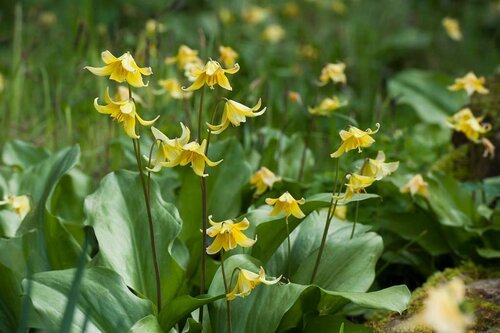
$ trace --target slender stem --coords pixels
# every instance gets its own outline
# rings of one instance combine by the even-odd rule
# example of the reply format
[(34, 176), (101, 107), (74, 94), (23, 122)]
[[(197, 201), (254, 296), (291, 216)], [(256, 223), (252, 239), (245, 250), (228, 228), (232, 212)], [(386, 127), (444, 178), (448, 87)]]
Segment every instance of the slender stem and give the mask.
[[(201, 190), (202, 212), (202, 231), (201, 254), (201, 269), (200, 292), (202, 295), (205, 291), (206, 269), (206, 250), (207, 236), (206, 232), (207, 228), (207, 203), (206, 182), (206, 178), (201, 176)], [(201, 144), (202, 142), (203, 113), (203, 107), (205, 87), (203, 87), (201, 91), (200, 101), (199, 105), (198, 124), (198, 143)], [(202, 305), (199, 311), (199, 321), (201, 325), (203, 322), (203, 315), (204, 309)]]
[(160, 313), (162, 300), (161, 299), (161, 283), (160, 274), (157, 255), (156, 249), (156, 245), (154, 233), (154, 227), (153, 223), (150, 203), (150, 199), (146, 185), (144, 177), (141, 159), (140, 144), (138, 139), (133, 139), (134, 149), (138, 168), (146, 204), (146, 208), (148, 220), (150, 235), (151, 246), (154, 268), (155, 272), (156, 284), (157, 303), (158, 313)]
[(318, 254), (316, 261), (311, 278), (310, 283), (313, 283), (317, 273), (326, 242), (331, 221), (333, 217), (338, 203), (338, 199), (334, 200), (334, 196), (340, 194), (342, 187), (342, 182), (338, 192), (337, 192), (339, 168), (339, 160), (337, 157), (336, 162), (336, 169), (335, 176), (334, 187), (332, 195), (330, 202), (329, 209), (326, 217), (325, 226), (322, 237)]
[[(225, 270), (224, 265), (224, 250), (221, 250), (221, 269), (226, 296), (229, 292), (229, 290), (226, 278)], [(232, 333), (231, 309), (231, 303), (226, 297), (227, 311), (227, 315), (228, 333)]]
[(359, 202), (359, 200), (357, 201), (356, 202), (355, 217), (352, 230), (351, 232), (350, 239), (352, 239), (354, 235), (356, 224), (358, 219), (359, 205), (360, 200)]
[[(151, 195), (151, 173), (149, 170), (147, 173), (147, 192), (148, 198), (150, 201)], [(150, 150), (148, 160), (148, 168), (151, 168), (152, 156), (153, 150), (157, 142), (157, 140), (154, 140), (152, 144)]]
[(288, 252), (287, 261), (287, 272), (288, 278), (290, 281), (291, 269), (291, 248), (290, 237), (289, 226), (288, 217), (287, 215), (285, 222), (286, 223), (287, 239)]

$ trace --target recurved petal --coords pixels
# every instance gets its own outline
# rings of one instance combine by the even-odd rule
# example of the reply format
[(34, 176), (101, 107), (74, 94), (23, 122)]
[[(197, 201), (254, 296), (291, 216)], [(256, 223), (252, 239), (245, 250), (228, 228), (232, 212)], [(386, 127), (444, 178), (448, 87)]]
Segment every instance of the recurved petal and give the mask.
[(337, 158), (341, 156), (343, 153), (344, 155), (346, 145), (344, 144), (346, 143), (342, 143), (339, 148), (335, 152), (330, 155), (333, 158)]
[(249, 226), (249, 222), (247, 218), (244, 218), (243, 220), (239, 222), (234, 224), (233, 227), (234, 228), (238, 230), (246, 230)]
[(229, 82), (229, 81), (223, 72), (221, 72), (216, 74), (215, 74), (217, 78), (217, 82), (221, 87), (230, 91), (232, 91), (232, 88)]
[(94, 102), (94, 106), (96, 110), (100, 113), (106, 114), (110, 114), (114, 111), (117, 109), (109, 105), (99, 105), (97, 101), (98, 101), (98, 98), (95, 98)]
[(88, 70), (95, 75), (100, 76), (106, 76), (111, 74), (112, 72), (112, 67), (110, 66), (97, 67), (85, 66), (87, 67), (83, 67)]
[(197, 78), (190, 87), (185, 88), (181, 88), (185, 91), (192, 91), (200, 89), (205, 83), (206, 79), (206, 75), (202, 73)]
[(269, 205), (273, 205), (280, 199), (278, 198), (266, 198), (265, 202), (267, 202), (265, 203)]
[(101, 57), (103, 61), (105, 64), (109, 64), (113, 62), (119, 61), (119, 59), (114, 56), (109, 50), (108, 50), (101, 52)]
[(149, 126), (153, 125), (160, 116), (159, 115), (152, 120), (145, 120), (140, 117), (138, 113), (135, 113), (135, 115), (137, 118), (140, 124), (144, 126)]
[(254, 245), (256, 241), (245, 236), (242, 232), (238, 230), (234, 230), (232, 233), (234, 239), (239, 246), (244, 247), (250, 247)]
[(131, 85), (135, 87), (143, 87), (148, 86), (144, 84), (141, 74), (139, 71), (134, 71), (136, 72), (128, 72), (126, 78), (127, 82)]
[(223, 71), (230, 74), (233, 74), (239, 71), (240, 67), (238, 63), (236, 63), (232, 68), (226, 69)]
[(155, 140), (159, 140), (163, 142), (165, 142), (169, 141), (169, 138), (163, 133), (159, 130), (153, 126), (152, 125), (151, 130), (153, 135), (155, 139)]
[(135, 129), (135, 119), (136, 118), (127, 116), (124, 120), (123, 123), (126, 134), (130, 137), (134, 139), (138, 139), (140, 137), (136, 134)]
[(223, 247), (223, 243), (222, 238), (219, 234), (214, 240), (210, 246), (206, 249), (207, 254), (211, 254), (210, 255), (218, 253), (222, 248)]
[(143, 75), (148, 76), (153, 74), (151, 67), (142, 67), (144, 68), (139, 68), (140, 73)]

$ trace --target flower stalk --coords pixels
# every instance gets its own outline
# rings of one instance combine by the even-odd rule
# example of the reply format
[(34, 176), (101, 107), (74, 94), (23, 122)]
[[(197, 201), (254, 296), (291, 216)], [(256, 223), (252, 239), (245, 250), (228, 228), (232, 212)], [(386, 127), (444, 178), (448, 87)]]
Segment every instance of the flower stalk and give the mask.
[(355, 231), (356, 224), (358, 219), (359, 205), (359, 200), (357, 200), (356, 203), (355, 213), (355, 217), (352, 230), (351, 232), (350, 239), (352, 239), (354, 235)]
[[(317, 273), (323, 252), (327, 237), (331, 221), (335, 213), (338, 202), (338, 197), (334, 199), (334, 198), (337, 193), (339, 168), (339, 157), (336, 160), (336, 169), (335, 174), (334, 187), (325, 223), (325, 227), (323, 233), (321, 242), (316, 261), (311, 278), (310, 283), (313, 283)], [(340, 194), (341, 187), (339, 191)]]
[[(226, 277), (224, 265), (224, 250), (221, 250), (221, 256), (220, 254), (221, 262), (221, 270), (226, 296), (229, 292), (229, 289)], [(228, 333), (232, 333), (232, 329), (231, 310), (231, 304), (230, 300), (226, 298), (227, 311), (227, 315)], [(232, 281), (232, 276), (231, 279)]]

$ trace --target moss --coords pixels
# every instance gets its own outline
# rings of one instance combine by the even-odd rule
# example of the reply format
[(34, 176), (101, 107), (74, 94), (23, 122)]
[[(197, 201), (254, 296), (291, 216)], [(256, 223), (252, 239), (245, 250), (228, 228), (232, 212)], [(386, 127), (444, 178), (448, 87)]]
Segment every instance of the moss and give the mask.
[[(492, 268), (488, 268), (477, 266), (470, 262), (468, 262), (456, 268), (451, 268), (434, 274), (419, 288), (413, 291), (408, 308), (403, 315), (391, 313), (384, 313), (380, 312), (372, 317), (367, 324), (375, 333), (399, 332), (396, 327), (421, 311), (429, 289), (451, 280), (455, 277), (461, 278), (467, 286), (468, 285), (479, 280), (500, 278), (500, 271), (498, 267)], [(466, 297), (466, 301), (474, 308), (474, 312), (477, 319), (475, 326), (471, 328), (468, 332), (472, 333), (479, 332), (487, 332), (489, 328), (500, 326), (500, 306), (492, 302), (473, 290), (468, 289)], [(427, 328), (421, 327), (410, 332), (406, 329), (404, 333), (432, 333), (433, 331)]]

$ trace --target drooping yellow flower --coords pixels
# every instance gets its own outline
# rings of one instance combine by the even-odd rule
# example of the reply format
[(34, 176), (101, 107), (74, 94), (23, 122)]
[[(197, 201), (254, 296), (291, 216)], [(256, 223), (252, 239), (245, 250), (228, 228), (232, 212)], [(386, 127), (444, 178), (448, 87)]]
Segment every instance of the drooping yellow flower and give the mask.
[(149, 76), (153, 73), (150, 67), (139, 68), (132, 56), (128, 51), (118, 58), (117, 58), (108, 51), (107, 50), (101, 53), (101, 58), (106, 65), (102, 67), (94, 67), (86, 66), (85, 68), (89, 70), (92, 73), (99, 76), (109, 76), (110, 79), (121, 83), (126, 81), (126, 82), (135, 87), (143, 87), (148, 85), (143, 83), (142, 75)]
[(385, 163), (385, 155), (383, 151), (379, 151), (377, 155), (376, 159), (367, 159), (360, 171), (360, 174), (364, 176), (374, 177), (376, 180), (380, 180), (385, 177), (389, 175), (397, 170), (399, 166), (399, 162), (393, 162)]
[(98, 105), (98, 98), (95, 98), (94, 102), (94, 106), (99, 113), (108, 114), (119, 123), (123, 123), (124, 128), (127, 135), (132, 138), (135, 139), (139, 138), (135, 130), (136, 118), (142, 126), (151, 126), (160, 117), (158, 116), (151, 121), (144, 120), (137, 114), (135, 103), (133, 99), (117, 100), (118, 101), (112, 100), (109, 94), (109, 86), (105, 93), (105, 101), (108, 105)]
[(442, 24), (450, 38), (455, 41), (459, 41), (462, 40), (462, 33), (460, 28), (459, 21), (453, 18), (448, 17), (444, 17), (442, 21)]
[(265, 167), (261, 167), (251, 178), (250, 183), (256, 187), (256, 192), (255, 190), (254, 196), (256, 197), (264, 193), (268, 188), (272, 188), (275, 182), (281, 181), (281, 177), (277, 177), (272, 171)]
[(335, 83), (341, 83), (346, 84), (346, 79), (345, 70), (346, 66), (345, 63), (340, 62), (338, 63), (329, 63), (322, 69), (321, 74), (319, 79), (320, 81), (320, 85), (326, 85), (330, 80)]
[(252, 24), (256, 24), (261, 22), (268, 17), (269, 13), (269, 11), (265, 8), (257, 6), (250, 6), (250, 7), (243, 9), (241, 15), (242, 17), (247, 23)]
[(177, 157), (171, 160), (164, 162), (160, 162), (161, 166), (166, 167), (173, 167), (179, 165), (184, 166), (190, 163), (192, 167), (195, 174), (201, 177), (205, 177), (209, 175), (204, 173), (205, 163), (212, 167), (217, 165), (222, 162), (222, 160), (215, 162), (211, 161), (205, 154), (206, 151), (207, 141), (203, 139), (201, 145), (195, 141), (188, 143), (182, 146), (181, 150)]
[(424, 181), (424, 180), (422, 176), (423, 175), (417, 174), (415, 176), (408, 181), (405, 185), (400, 188), (400, 192), (403, 193), (411, 193), (412, 196), (418, 194), (426, 198), (430, 197), (429, 196), (428, 187), (428, 183)]
[(488, 94), (489, 90), (484, 86), (485, 81), (485, 77), (478, 77), (472, 72), (468, 72), (464, 77), (455, 79), (455, 83), (447, 88), (452, 91), (465, 90), (469, 96), (476, 92), (480, 94)]
[(335, 152), (330, 155), (332, 158), (336, 158), (340, 157), (344, 153), (357, 148), (359, 152), (362, 152), (361, 148), (365, 148), (370, 146), (376, 141), (370, 136), (378, 132), (381, 124), (376, 124), (377, 129), (373, 132), (369, 127), (365, 132), (353, 126), (350, 127), (348, 131), (341, 130), (339, 134), (343, 142), (340, 146)]
[(347, 105), (347, 101), (341, 103), (337, 96), (332, 97), (334, 98), (326, 98), (322, 100), (318, 106), (312, 108), (308, 108), (309, 113), (313, 115), (328, 116), (334, 112), (336, 110), (346, 105)]
[(235, 248), (238, 246), (245, 247), (251, 247), (256, 241), (245, 236), (242, 231), (248, 229), (249, 225), (249, 221), (245, 218), (241, 221), (236, 223), (232, 220), (227, 220), (220, 222), (215, 222), (212, 220), (212, 216), (209, 216), (209, 223), (213, 226), (207, 229), (207, 235), (215, 239), (212, 243), (205, 251), (209, 254), (215, 254), (224, 249), (226, 252)]
[(252, 109), (242, 104), (232, 100), (227, 100), (225, 104), (221, 122), (221, 124), (217, 125), (207, 124), (213, 134), (219, 134), (225, 130), (229, 125), (230, 123), (237, 128), (242, 123), (246, 122), (246, 117), (255, 117), (261, 115), (266, 111), (265, 106), (262, 110), (258, 111), (261, 106), (261, 98), (258, 102)]
[(491, 130), (491, 124), (480, 124), (484, 117), (475, 117), (469, 107), (461, 110), (454, 115), (448, 119), (448, 125), (457, 131), (464, 133), (468, 139), (474, 142), (479, 142), (479, 137)]
[(220, 60), (223, 64), (224, 62), (225, 67), (230, 67), (234, 66), (239, 55), (235, 50), (228, 46), (220, 46), (219, 49), (220, 56)]
[(15, 212), (19, 217), (22, 220), (30, 211), (31, 210), (30, 201), (27, 195), (14, 196), (12, 195), (7, 197), (2, 201), (0, 201), (0, 205), (10, 205), (11, 209), (15, 211)]
[(250, 271), (245, 269), (240, 269), (236, 285), (232, 291), (226, 295), (226, 296), (229, 301), (233, 300), (237, 297), (245, 297), (249, 295), (255, 287), (261, 283), (268, 285), (272, 285), (277, 283), (281, 280), (281, 276), (275, 279), (271, 280), (266, 280), (265, 272), (263, 267), (260, 267), (259, 274)]
[(193, 91), (201, 88), (206, 83), (212, 90), (216, 84), (217, 84), (223, 88), (231, 91), (232, 88), (225, 74), (233, 74), (239, 71), (240, 65), (236, 64), (231, 68), (227, 69), (223, 69), (218, 62), (213, 60), (209, 60), (203, 67), (199, 66), (195, 67), (192, 73), (195, 78), (196, 78), (192, 85), (184, 89), (188, 91)]
[(182, 87), (180, 83), (177, 79), (173, 78), (169, 78), (169, 79), (160, 80), (158, 83), (161, 87), (163, 90), (163, 92), (167, 92), (172, 98), (177, 99), (186, 99), (191, 97), (192, 96), (192, 92), (182, 90)]
[(167, 57), (165, 61), (167, 65), (168, 64), (172, 64), (177, 63), (178, 69), (184, 70), (187, 64), (192, 63), (201, 64), (202, 62), (198, 55), (198, 51), (191, 48), (185, 45), (181, 45), (176, 56), (171, 57)]
[[(152, 168), (147, 167), (147, 171), (156, 172), (160, 171), (162, 166), (161, 163), (162, 162), (175, 160), (180, 155), (182, 151), (182, 147), (188, 143), (190, 138), (190, 130), (182, 123), (180, 123), (182, 131), (182, 135), (178, 138), (170, 139), (163, 133), (155, 127), (151, 127), (151, 130), (158, 146), (158, 150), (156, 156), (156, 158), (151, 160), (151, 164)], [(146, 158), (148, 161), (149, 159), (147, 156)]]
[(285, 36), (286, 32), (285, 31), (280, 25), (276, 24), (271, 24), (265, 28), (262, 35), (263, 39), (273, 44), (277, 43), (282, 40)]
[(271, 211), (270, 215), (276, 215), (282, 213), (284, 213), (287, 218), (291, 215), (299, 219), (300, 219), (306, 216), (302, 211), (299, 206), (305, 203), (304, 197), (299, 200), (294, 199), (292, 195), (287, 191), (278, 198), (266, 198), (265, 203), (271, 206), (274, 206), (272, 211)]
[(463, 333), (467, 332), (467, 327), (474, 323), (474, 318), (472, 314), (463, 312), (461, 308), (465, 298), (465, 288), (464, 283), (460, 278), (455, 278), (446, 284), (434, 288), (428, 291), (428, 295), (424, 302), (424, 307), (422, 315), (423, 322), (437, 333)]
[(346, 186), (346, 190), (344, 194), (339, 196), (334, 196), (335, 199), (339, 199), (348, 200), (352, 198), (355, 194), (359, 194), (362, 192), (366, 192), (366, 188), (373, 184), (377, 180), (373, 177), (369, 176), (365, 176), (358, 174), (354, 173), (347, 176), (348, 178), (348, 183), (344, 185)]

